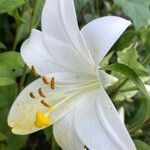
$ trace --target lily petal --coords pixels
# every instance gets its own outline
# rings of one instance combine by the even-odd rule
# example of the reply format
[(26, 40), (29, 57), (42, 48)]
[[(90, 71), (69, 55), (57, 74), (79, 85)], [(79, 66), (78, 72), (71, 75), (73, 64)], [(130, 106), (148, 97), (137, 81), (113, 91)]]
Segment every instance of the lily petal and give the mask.
[(80, 33), (77, 21), (75, 9), (73, 0), (47, 0), (43, 9), (42, 16), (42, 31), (44, 34), (43, 38), (44, 36), (46, 43), (47, 44), (48, 44), (47, 40), (45, 37), (45, 35), (52, 37), (65, 44), (73, 50), (84, 58), (89, 63), (93, 62), (92, 61), (92, 57), (91, 59), (90, 53), (86, 46), (85, 41), (84, 41), (81, 33)]
[[(47, 76), (46, 77), (49, 82), (53, 76), (54, 78), (55, 76), (56, 84), (56, 88), (54, 90), (50, 89), (49, 85), (43, 83), (42, 79), (40, 78), (33, 82), (29, 85), (19, 94), (11, 108), (8, 118), (8, 125), (12, 128), (12, 132), (16, 134), (27, 134), (43, 129), (41, 128), (36, 128), (34, 124), (35, 118), (37, 112), (43, 112), (47, 111), (48, 108), (41, 104), (41, 100), (44, 99), (50, 106), (54, 106), (62, 100), (66, 96), (66, 92), (64, 88), (61, 88), (57, 87), (60, 84), (67, 84), (67, 85), (78, 82), (86, 80), (84, 76), (82, 76), (70, 73), (54, 73), (56, 74), (51, 74)], [(75, 101), (74, 100), (73, 98), (66, 102), (61, 104), (60, 109), (59, 107), (52, 113), (52, 117), (54, 118), (53, 122), (57, 121), (59, 119), (71, 110), (79, 100)], [(38, 91), (41, 87), (43, 92), (46, 97), (45, 98), (41, 97)], [(31, 91), (35, 98), (32, 98), (30, 95)]]
[(74, 120), (73, 112), (71, 112), (54, 124), (53, 128), (53, 132), (56, 140), (59, 145), (62, 149), (67, 150), (82, 150), (84, 147), (83, 143), (81, 142), (76, 133), (74, 127), (74, 122), (73, 118)]
[(103, 58), (114, 44), (126, 29), (131, 23), (131, 22), (125, 19), (119, 17), (113, 16), (106, 16), (108, 17), (103, 17), (92, 21), (83, 27), (81, 31), (85, 40), (87, 45), (89, 48), (91, 52), (92, 57), (93, 57), (97, 64), (99, 64)]
[(123, 123), (125, 122), (125, 112), (124, 107), (121, 107), (118, 111), (120, 118)]
[(68, 71), (62, 67), (58, 64), (56, 62), (49, 54), (45, 45), (42, 39), (42, 33), (39, 31), (35, 29), (33, 29), (31, 33), (30, 38), (26, 40), (23, 44), (21, 48), (21, 54), (24, 60), (29, 67), (31, 67), (33, 64), (38, 74), (42, 76), (48, 74), (63, 71)]
[[(115, 108), (109, 97), (103, 88), (102, 87), (99, 93), (99, 97), (100, 95), (101, 99), (97, 99), (97, 109), (100, 120), (101, 118), (102, 125), (105, 131), (105, 132), (109, 132), (109, 135), (112, 140), (119, 149), (125, 149), (123, 150), (129, 149), (133, 150), (136, 149), (134, 145), (124, 124), (120, 119), (118, 113)], [(111, 126), (110, 124), (111, 122)]]
[(104, 88), (106, 88), (110, 86), (119, 80), (115, 77), (111, 75), (106, 73), (102, 70), (101, 70), (99, 71), (98, 72), (98, 77), (101, 82), (101, 84), (102, 84)]
[(88, 63), (84, 58), (83, 60), (83, 56), (75, 51), (73, 51), (75, 50), (62, 42), (53, 37), (47, 36), (49, 35), (44, 34), (43, 37), (45, 41), (46, 46), (47, 44), (47, 48), (49, 51), (49, 55), (53, 57), (57, 63), (64, 67), (64, 68), (73, 72), (75, 72), (85, 74), (89, 74), (94, 75), (95, 72), (94, 67), (93, 67), (89, 64)]
[(75, 120), (74, 121), (74, 126), (77, 133), (77, 134), (82, 141), (89, 149), (100, 150), (98, 149), (105, 150), (111, 149), (116, 150), (128, 150), (126, 149), (134, 150), (136, 149), (126, 129), (124, 124), (121, 121), (118, 114), (113, 105), (111, 101), (104, 90), (105, 89), (101, 89), (90, 92), (87, 96), (86, 94), (85, 97), (78, 106), (75, 111), (74, 116)]

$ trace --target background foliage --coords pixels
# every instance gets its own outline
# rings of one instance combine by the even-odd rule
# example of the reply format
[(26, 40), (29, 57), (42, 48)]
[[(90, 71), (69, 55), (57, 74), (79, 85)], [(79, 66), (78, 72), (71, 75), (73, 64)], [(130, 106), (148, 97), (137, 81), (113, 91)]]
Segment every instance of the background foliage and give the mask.
[[(107, 91), (117, 108), (124, 106), (126, 115), (126, 125), (136, 145), (138, 150), (150, 150), (150, 101), (148, 93), (144, 87), (143, 82), (148, 84), (150, 75), (150, 4), (150, 0), (75, 0), (76, 9), (80, 28), (90, 21), (96, 18), (107, 15), (117, 15), (132, 20), (133, 24), (124, 34), (112, 49), (110, 53), (107, 55), (102, 64), (103, 68), (119, 78), (119, 81), (114, 85), (108, 88)], [(25, 65), (19, 53), (22, 42), (29, 36), (31, 28), (36, 28), (40, 29), (40, 21), (42, 8), (45, 0), (0, 0), (0, 150), (33, 150), (50, 149), (55, 150), (60, 149), (57, 145), (52, 135), (51, 127), (37, 133), (27, 136), (17, 136), (12, 134), (10, 129), (7, 125), (7, 116), (11, 105), (20, 91), (28, 84), (35, 79), (30, 72), (30, 71)]]

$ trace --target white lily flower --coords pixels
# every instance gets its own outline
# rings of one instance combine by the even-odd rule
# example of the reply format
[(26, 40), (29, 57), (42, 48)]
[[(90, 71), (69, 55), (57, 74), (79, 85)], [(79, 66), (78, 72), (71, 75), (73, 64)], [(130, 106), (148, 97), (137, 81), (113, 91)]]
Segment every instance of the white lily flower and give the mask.
[(38, 79), (26, 87), (19, 95), (12, 106), (8, 118), (8, 123), (11, 128), (13, 133), (18, 134), (29, 134), (47, 127), (53, 124), (54, 135), (59, 145), (65, 150), (82, 150), (85, 144), (90, 150), (134, 150), (136, 149), (130, 136), (119, 116), (119, 115), (106, 92), (104, 88), (109, 86), (114, 82), (115, 78), (107, 74), (103, 71), (98, 70), (101, 61), (113, 45), (125, 30), (131, 23), (131, 22), (119, 17), (111, 16), (99, 18), (89, 23), (80, 31), (78, 27), (73, 0), (47, 0), (44, 7), (42, 15), (42, 31), (40, 31), (33, 29), (29, 39), (24, 42), (21, 48), (21, 54), (26, 64), (43, 77)]

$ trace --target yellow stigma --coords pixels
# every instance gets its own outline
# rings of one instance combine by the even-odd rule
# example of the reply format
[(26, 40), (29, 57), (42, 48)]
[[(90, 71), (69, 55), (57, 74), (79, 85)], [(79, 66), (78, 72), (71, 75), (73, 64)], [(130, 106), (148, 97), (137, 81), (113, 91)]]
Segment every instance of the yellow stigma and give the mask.
[(36, 117), (36, 119), (34, 123), (37, 128), (41, 128), (47, 126), (49, 126), (52, 122), (52, 120), (51, 120), (46, 117), (45, 113), (41, 112), (37, 112)]

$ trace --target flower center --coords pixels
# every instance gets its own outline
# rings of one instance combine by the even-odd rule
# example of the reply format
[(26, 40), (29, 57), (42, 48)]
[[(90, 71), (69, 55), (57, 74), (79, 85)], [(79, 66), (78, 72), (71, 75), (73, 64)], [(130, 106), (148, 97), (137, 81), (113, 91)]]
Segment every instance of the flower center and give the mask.
[[(48, 108), (49, 109), (45, 112), (37, 112), (36, 117), (34, 124), (37, 128), (40, 128), (48, 126), (52, 124), (53, 124), (53, 119), (50, 117), (51, 113), (57, 109), (61, 109), (61, 105), (65, 103), (67, 100), (71, 99), (77, 95), (82, 94), (84, 92), (88, 92), (90, 90), (97, 88), (99, 85), (98, 81), (89, 81), (89, 82), (73, 85), (69, 85), (65, 87), (66, 86), (61, 85), (57, 85), (57, 87), (62, 88), (66, 88), (65, 93), (62, 93), (64, 97), (64, 98), (53, 106), (51, 106), (46, 102), (44, 100), (40, 102), (44, 105), (44, 106)], [(60, 98), (63, 96), (61, 94), (60, 97), (58, 96), (58, 98)], [(56, 99), (57, 97), (57, 96), (55, 97)]]
[[(87, 92), (90, 90), (97, 88), (99, 85), (97, 79), (85, 82), (80, 83), (68, 84), (70, 85), (57, 84), (55, 83), (55, 79), (53, 76), (50, 81), (44, 76), (43, 78), (42, 76), (43, 83), (47, 85), (53, 90), (54, 90), (56, 86), (61, 91), (55, 91), (50, 93), (48, 97), (50, 97), (52, 101), (53, 97), (55, 101), (56, 101), (54, 105), (49, 104), (47, 101), (47, 96), (45, 92), (42, 88), (39, 88), (38, 93), (40, 95), (41, 99), (41, 104), (47, 108), (47, 110), (46, 112), (42, 112), (40, 111), (36, 113), (35, 119), (34, 123), (35, 127), (40, 128), (48, 126), (52, 124), (53, 124), (53, 119), (50, 117), (51, 113), (57, 109), (61, 109), (61, 107), (64, 103), (70, 99), (74, 99), (72, 98), (74, 97), (85, 92)], [(36, 97), (31, 91), (29, 94), (31, 98), (35, 99)]]
[(52, 121), (48, 118), (47, 117), (43, 112), (37, 112), (36, 117), (35, 123), (34, 123), (37, 128), (42, 128), (40, 127), (49, 126), (47, 125), (51, 124)]

